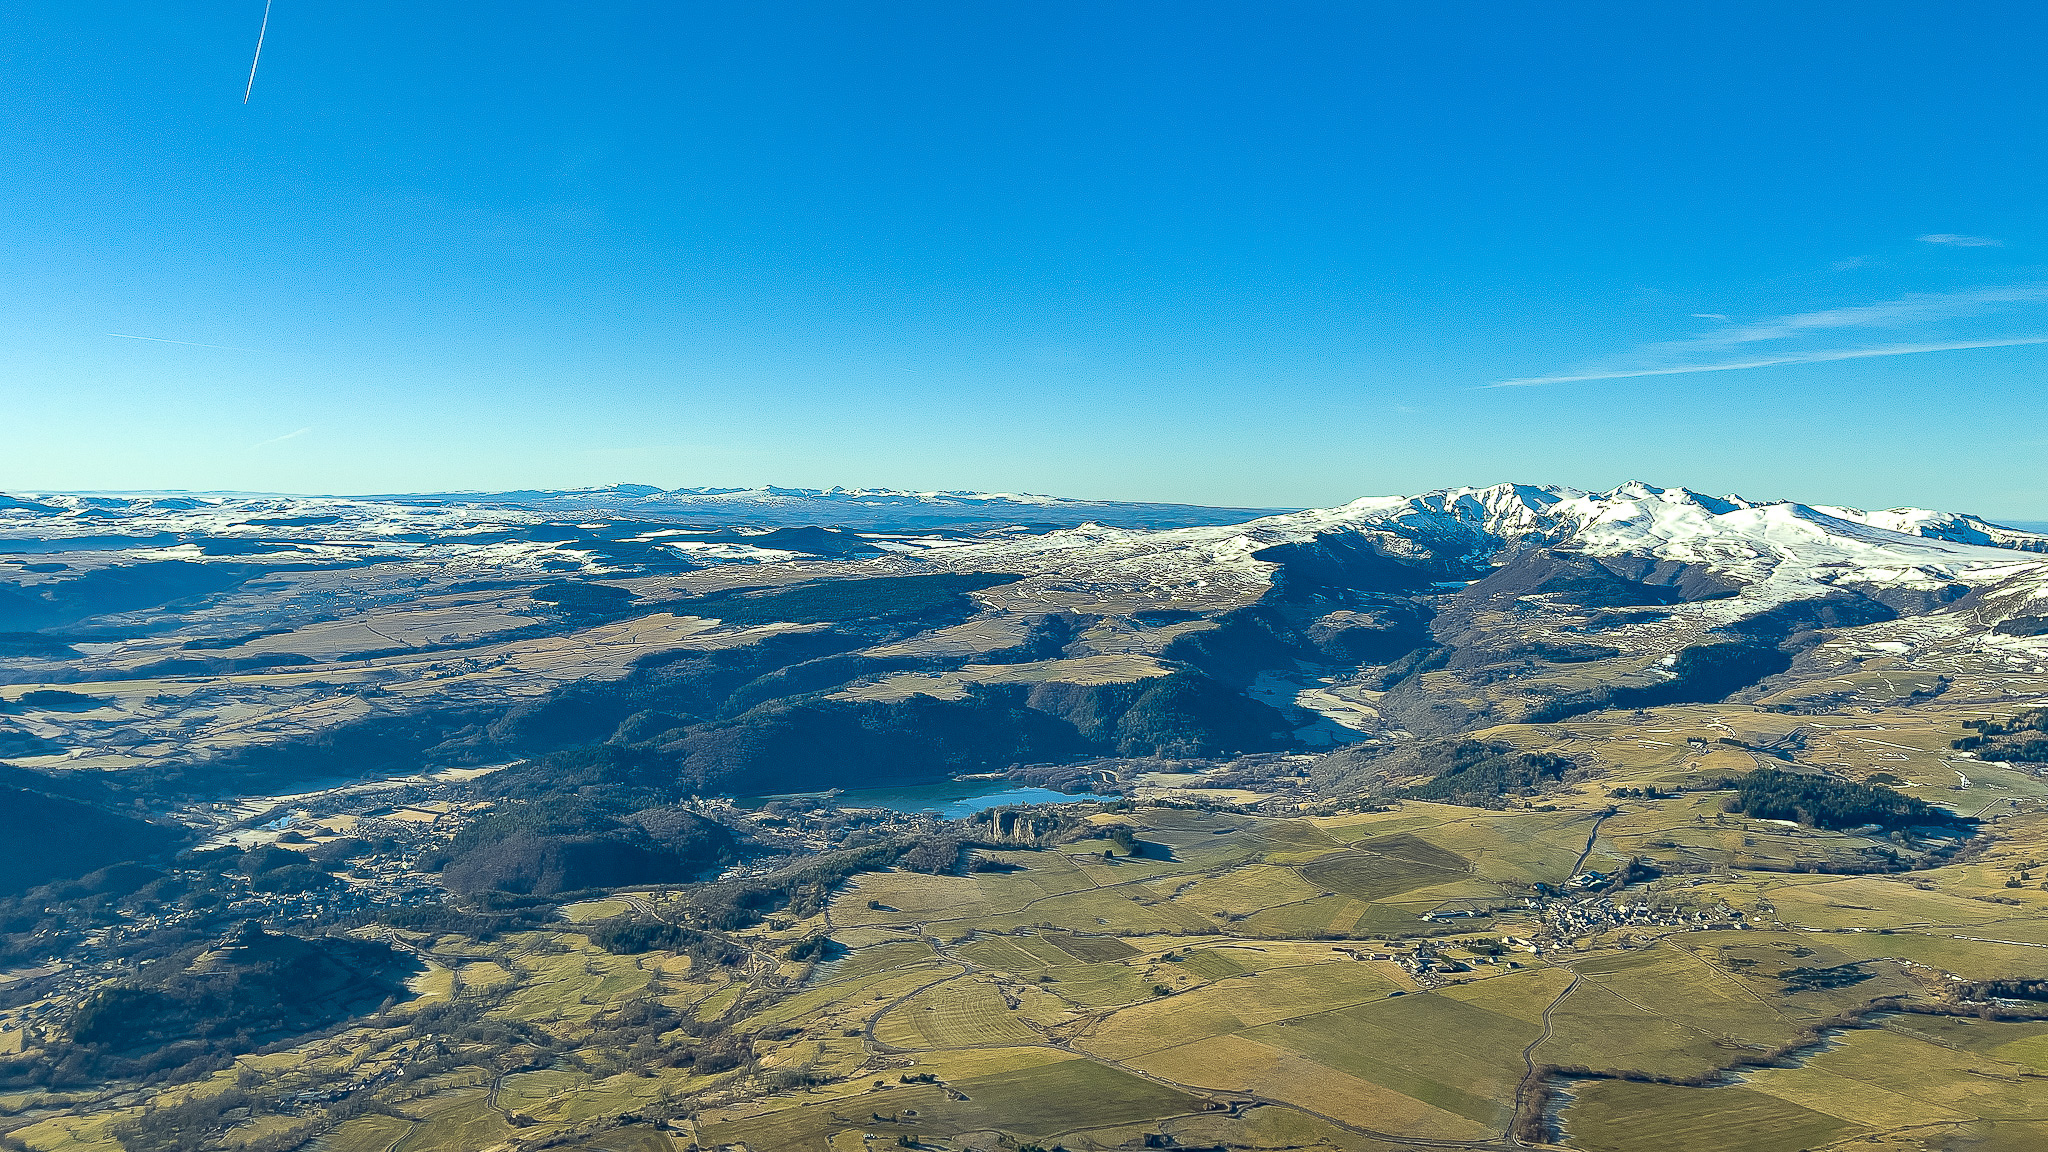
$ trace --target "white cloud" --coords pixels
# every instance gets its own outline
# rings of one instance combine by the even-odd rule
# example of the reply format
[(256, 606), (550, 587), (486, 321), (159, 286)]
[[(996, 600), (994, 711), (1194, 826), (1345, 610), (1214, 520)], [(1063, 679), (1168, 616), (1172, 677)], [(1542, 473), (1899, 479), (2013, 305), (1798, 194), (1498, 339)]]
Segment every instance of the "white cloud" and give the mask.
[(1691, 314), (1692, 318), (1726, 321), (1729, 317), (1724, 314), (1695, 313)]
[[(1942, 294), (1918, 294), (1876, 303), (1790, 314), (1721, 328), (1686, 339), (1654, 343), (1564, 372), (1497, 382), (1491, 387), (1510, 387), (1722, 371), (1968, 349), (2026, 346), (2048, 343), (2048, 313), (2048, 285), (2013, 285)], [(2003, 333), (1970, 321), (1996, 314), (2007, 314)], [(2022, 334), (2012, 333), (2013, 313), (2021, 313)], [(1878, 332), (1890, 334), (1891, 339), (1873, 339)], [(1696, 314), (1700, 319), (1723, 319), (1709, 314)]]
[(1942, 245), (1965, 247), (2002, 247), (2004, 242), (1996, 239), (1955, 234), (1938, 233), (1923, 235), (1917, 238), (1921, 242)]

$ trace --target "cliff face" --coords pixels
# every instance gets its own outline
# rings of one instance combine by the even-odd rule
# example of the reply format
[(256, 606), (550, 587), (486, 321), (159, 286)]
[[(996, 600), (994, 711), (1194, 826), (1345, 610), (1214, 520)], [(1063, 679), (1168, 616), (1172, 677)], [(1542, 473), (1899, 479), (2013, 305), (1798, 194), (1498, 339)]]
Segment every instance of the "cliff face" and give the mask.
[(980, 838), (990, 843), (1028, 847), (1040, 847), (1057, 841), (1078, 824), (1075, 817), (1055, 810), (1027, 807), (990, 809), (975, 816), (975, 829)]

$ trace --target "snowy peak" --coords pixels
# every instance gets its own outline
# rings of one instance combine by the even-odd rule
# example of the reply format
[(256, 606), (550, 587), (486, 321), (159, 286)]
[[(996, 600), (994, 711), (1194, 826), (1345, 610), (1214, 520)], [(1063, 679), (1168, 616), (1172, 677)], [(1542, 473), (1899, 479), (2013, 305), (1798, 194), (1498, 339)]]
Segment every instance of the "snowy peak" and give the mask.
[(1384, 532), (1410, 540), (1446, 544), (1491, 545), (1497, 552), (1523, 545), (1566, 545), (1595, 552), (1642, 551), (1740, 543), (1777, 549), (1834, 537), (1868, 547), (1931, 548), (1940, 556), (1959, 555), (1941, 544), (2033, 552), (2048, 551), (2048, 537), (1995, 525), (1972, 516), (1912, 509), (1875, 513), (1786, 501), (1758, 502), (1734, 494), (1719, 496), (1631, 481), (1606, 492), (1587, 492), (1567, 487), (1518, 484), (1452, 488), (1414, 496), (1365, 498), (1337, 508), (1274, 518), (1267, 522)]
[(1109, 554), (1185, 554), (1189, 563), (1244, 564), (1261, 549), (1345, 536), (1362, 537), (1388, 556), (1455, 566), (1500, 564), (1529, 549), (1552, 547), (1599, 557), (1636, 556), (1702, 566), (1747, 585), (1764, 581), (1780, 571), (1823, 574), (1829, 581), (1864, 578), (1919, 585), (1956, 579), (1967, 570), (1974, 580), (2041, 563), (2032, 553), (2045, 538), (1945, 514), (1872, 514), (1787, 501), (1763, 502), (1632, 481), (1604, 493), (1526, 483), (1450, 488), (1417, 495), (1362, 498), (1337, 507), (1277, 515), (1239, 525), (1188, 528), (1158, 532), (1116, 530), (1099, 524), (1020, 543), (1005, 552), (1106, 560)]
[(1713, 495), (1633, 481), (1604, 492), (1525, 484), (1451, 488), (1413, 496), (1367, 497), (1336, 508), (1278, 516), (1243, 526), (1235, 549), (1209, 532), (1169, 534), (1215, 559), (1250, 555), (1246, 547), (1355, 535), (1389, 556), (1456, 566), (1502, 565), (1534, 550), (1551, 548), (1597, 558), (1634, 557), (1698, 568), (1724, 583), (1751, 589), (1755, 600), (1776, 601), (1828, 594), (1830, 588), (1912, 589), (1917, 592), (1995, 585), (2025, 571), (2048, 570), (2037, 553), (2048, 550), (2048, 538), (2007, 529), (1970, 517), (1907, 510), (1870, 514), (1848, 509)]
[(1755, 506), (1749, 501), (1735, 495), (1717, 497), (1697, 492), (1684, 487), (1669, 489), (1661, 488), (1639, 481), (1632, 480), (1608, 492), (1597, 494), (1599, 498), (1611, 501), (1652, 501), (1667, 504), (1702, 508), (1715, 515), (1723, 515), (1737, 510)]
[(1407, 497), (1368, 497), (1330, 511), (1303, 513), (1303, 517), (1389, 531), (1414, 540), (1448, 544), (1461, 540), (1474, 547), (1555, 544), (1579, 537), (1599, 525), (1626, 537), (1631, 526), (1647, 540), (1694, 534), (1705, 521), (1758, 506), (1738, 496), (1714, 497), (1682, 488), (1664, 488), (1632, 480), (1607, 492), (1592, 493), (1569, 487), (1519, 484), (1453, 488)]

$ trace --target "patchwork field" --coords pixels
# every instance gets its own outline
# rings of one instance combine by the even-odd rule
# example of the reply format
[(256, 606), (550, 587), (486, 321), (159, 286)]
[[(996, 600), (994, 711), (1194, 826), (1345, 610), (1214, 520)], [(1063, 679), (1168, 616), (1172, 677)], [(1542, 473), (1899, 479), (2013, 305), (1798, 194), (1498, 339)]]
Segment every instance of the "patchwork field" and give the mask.
[[(2037, 878), (2047, 814), (2022, 807), (1975, 851), (1929, 868), (1853, 875), (1789, 869), (1850, 859), (1870, 839), (1729, 815), (1718, 791), (1617, 798), (1589, 785), (1493, 810), (1411, 801), (1295, 818), (1144, 804), (1100, 810), (1045, 847), (974, 850), (1002, 871), (855, 871), (806, 916), (779, 912), (721, 935), (733, 952), (603, 951), (589, 933), (626, 918), (691, 924), (686, 893), (657, 886), (578, 897), (552, 922), (483, 939), (453, 931), (394, 934), (429, 963), (405, 1001), (353, 1027), (245, 1062), (158, 1097), (151, 1108), (227, 1098), (245, 1072), (308, 1093), (347, 1076), (380, 1084), (379, 1106), (324, 1129), (306, 1146), (326, 1152), (568, 1148), (632, 1152), (926, 1149), (941, 1152), (1188, 1147), (1357, 1149), (1568, 1147), (1592, 1151), (2035, 1148), (2048, 1129), (2048, 1020), (2032, 1000), (1971, 1000), (1978, 982), (2048, 980), (2048, 895)], [(58, 1108), (12, 1099), (12, 1137), (38, 1152), (135, 1152), (134, 1130), (151, 1113), (123, 1100)], [(1602, 889), (1582, 877), (1648, 860), (1670, 868)], [(292, 1115), (251, 1116), (236, 1132), (288, 1134)], [(1103, 855), (1120, 826), (1137, 851)]]
[[(2048, 973), (2048, 948), (1987, 942), (1984, 926), (2005, 923), (2011, 940), (2038, 928), (2044, 900), (1986, 904), (1962, 866), (1904, 877), (1782, 876), (1764, 883), (1747, 872), (1652, 882), (1627, 898), (1714, 917), (1714, 923), (1615, 922), (1541, 951), (1488, 951), (1501, 936), (1539, 932), (1547, 910), (1527, 906), (1531, 884), (1562, 882), (1580, 862), (1616, 858), (1619, 844), (1696, 816), (1699, 797), (1683, 795), (1610, 816), (1588, 807), (1488, 813), (1413, 802), (1382, 812), (1290, 821), (1167, 808), (1124, 814), (1148, 854), (1112, 860), (1066, 848), (1002, 853), (1020, 871), (932, 877), (894, 871), (856, 876), (814, 920), (783, 932), (830, 931), (848, 948), (746, 1024), (781, 1038), (756, 1046), (764, 1068), (801, 1070), (809, 1086), (702, 1109), (688, 1130), (705, 1147), (841, 1149), (907, 1140), (925, 1148), (996, 1148), (1005, 1138), (1079, 1150), (1118, 1148), (1145, 1134), (1256, 1146), (1285, 1132), (1334, 1148), (1425, 1147), (1428, 1140), (1506, 1149), (1513, 1133), (1549, 1133), (1541, 1138), (1581, 1148), (1805, 1148), (1937, 1122), (1993, 1147), (2026, 1147), (2037, 1065), (2048, 1058), (2048, 1024), (1994, 1024), (1939, 1013), (1947, 981)], [(1869, 1016), (1865, 1027), (1829, 1032), (1877, 1003), (1922, 1007)], [(1420, 916), (1478, 904), (1490, 914), (1426, 922)], [(1863, 915), (1912, 928), (1862, 932)], [(1743, 1069), (1796, 1052), (1796, 1066)]]

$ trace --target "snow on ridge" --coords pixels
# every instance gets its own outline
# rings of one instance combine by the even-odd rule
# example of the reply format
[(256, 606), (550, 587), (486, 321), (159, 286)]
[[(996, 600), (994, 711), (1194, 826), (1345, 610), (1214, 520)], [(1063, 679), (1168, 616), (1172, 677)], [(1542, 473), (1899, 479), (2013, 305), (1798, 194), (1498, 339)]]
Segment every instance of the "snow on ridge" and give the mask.
[(2048, 535), (2013, 528), (1983, 519), (1975, 515), (1909, 507), (1867, 512), (1859, 509), (1840, 507), (1822, 507), (1821, 511), (1845, 519), (1905, 534), (1954, 542), (2034, 552), (2048, 552)]
[[(296, 534), (330, 536), (352, 531), (380, 535), (408, 532), (449, 533), (464, 521), (478, 528), (551, 520), (623, 518), (769, 528), (810, 525), (834, 525), (856, 529), (904, 528), (930, 532), (958, 527), (984, 532), (1005, 528), (1034, 530), (1095, 520), (1146, 528), (1238, 522), (1269, 510), (1071, 499), (1033, 494), (850, 488), (815, 489), (778, 487), (663, 489), (646, 485), (615, 485), (582, 489), (421, 493), (350, 497), (231, 493), (186, 494), (74, 493), (22, 499), (0, 494), (0, 535), (53, 539), (144, 531), (230, 535), (293, 530)], [(249, 520), (308, 515), (338, 516), (334, 525), (253, 526)]]
[[(1631, 481), (1604, 492), (1526, 483), (1455, 487), (1415, 495), (1366, 497), (1335, 507), (1274, 514), (1242, 522), (1161, 528), (1178, 506), (1121, 504), (1022, 494), (847, 488), (660, 489), (640, 484), (551, 491), (376, 497), (298, 497), (252, 494), (55, 494), (0, 499), (0, 536), (107, 536), (148, 532), (263, 537), (285, 532), (250, 521), (312, 515), (337, 517), (330, 525), (293, 530), (292, 535), (342, 541), (424, 533), (450, 545), (513, 524), (572, 515), (733, 516), (733, 523), (831, 523), (838, 508), (849, 525), (900, 506), (987, 526), (986, 514), (1034, 506), (1076, 525), (1038, 535), (980, 536), (943, 550), (947, 564), (996, 564), (1087, 580), (1090, 567), (1113, 581), (1178, 583), (1201, 579), (1264, 585), (1275, 566), (1253, 556), (1268, 547), (1357, 534), (1394, 556), (1496, 563), (1523, 549), (1555, 545), (1597, 556), (1640, 555), (1704, 566), (1745, 585), (1816, 589), (1841, 582), (1924, 588), (1957, 581), (1977, 588), (2044, 565), (2048, 535), (2023, 532), (1966, 515), (1910, 508), (1879, 512), (1722, 496)], [(744, 521), (746, 507), (797, 509)], [(1165, 509), (1158, 515), (1132, 515), (1132, 510)], [(1222, 517), (1228, 509), (1188, 509)]]
[[(1605, 492), (1587, 492), (1567, 487), (1505, 484), (1479, 488), (1452, 488), (1417, 496), (1365, 498), (1337, 508), (1276, 517), (1268, 521), (1316, 522), (1404, 534), (1482, 535), (1501, 549), (1537, 544), (1566, 544), (1595, 553), (1688, 551), (1707, 542), (1777, 549), (1815, 546), (1826, 539), (1845, 554), (1863, 549), (1901, 549), (1897, 556), (1941, 563), (2014, 563), (2014, 550), (2035, 551), (2033, 540), (2048, 546), (2048, 537), (2001, 528), (1971, 517), (1906, 510), (1879, 514), (1786, 501), (1753, 501), (1737, 495), (1716, 496), (1632, 481)], [(1923, 529), (1929, 526), (1968, 529), (1945, 534)]]
[(969, 490), (920, 490), (835, 486), (828, 488), (785, 487), (771, 484), (746, 487), (687, 487), (668, 489), (645, 485), (622, 484), (571, 489), (494, 492), (478, 490), (423, 494), (398, 499), (431, 498), (496, 503), (539, 504), (614, 499), (657, 504), (667, 502), (690, 503), (736, 501), (782, 502), (787, 501), (825, 501), (836, 502), (899, 501), (936, 504), (1059, 506), (1118, 505), (1134, 502), (1080, 499), (1030, 493), (988, 492)]
[(1236, 525), (1151, 530), (1108, 528), (1095, 524), (1029, 537), (972, 544), (945, 554), (947, 563), (998, 564), (1037, 575), (1133, 590), (1186, 585), (1200, 577), (1253, 596), (1268, 585), (1277, 565), (1255, 557), (1266, 548), (1349, 534), (1364, 536), (1390, 555), (1496, 563), (1530, 547), (1559, 546), (1594, 556), (1639, 555), (1705, 567), (1744, 587), (1739, 601), (1723, 608), (1740, 616), (1783, 601), (1821, 596), (1842, 585), (1934, 591), (1956, 584), (1987, 588), (2028, 572), (2048, 575), (2048, 561), (2024, 551), (1897, 530), (1888, 524), (1790, 501), (1758, 502), (1735, 495), (1715, 496), (1632, 481), (1606, 492), (1521, 484), (1451, 488), (1413, 496), (1365, 497), (1337, 507), (1274, 515)]

